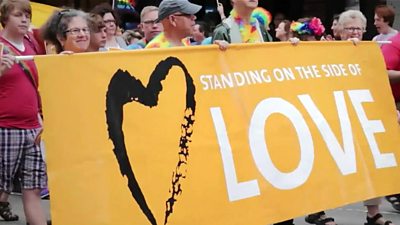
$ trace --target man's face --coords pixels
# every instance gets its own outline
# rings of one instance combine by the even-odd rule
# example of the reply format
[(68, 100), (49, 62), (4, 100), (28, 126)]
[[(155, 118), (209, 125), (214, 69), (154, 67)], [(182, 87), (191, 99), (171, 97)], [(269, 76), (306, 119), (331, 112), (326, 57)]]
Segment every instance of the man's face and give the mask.
[(163, 31), (163, 28), (161, 23), (157, 23), (155, 22), (158, 17), (158, 11), (150, 11), (143, 16), (141, 23), (141, 28), (144, 34), (146, 40), (149, 41), (151, 40), (161, 32)]
[(195, 24), (196, 15), (191, 15), (178, 12), (169, 16), (170, 21), (174, 26), (174, 32), (178, 33), (183, 38), (185, 38), (191, 36), (193, 32), (193, 28)]
[(205, 32), (200, 32), (200, 25), (197, 24), (193, 26), (193, 32), (192, 34), (193, 38), (196, 42), (200, 42), (205, 38), (204, 33)]
[(387, 33), (389, 31), (389, 27), (390, 27), (388, 23), (389, 22), (385, 22), (383, 17), (380, 17), (376, 14), (375, 13), (374, 20), (374, 25), (376, 26), (377, 30), (377, 32), (381, 34), (383, 33)]
[(90, 45), (96, 46), (96, 48), (104, 48), (106, 44), (107, 38), (106, 27), (101, 27), (98, 32), (92, 32), (91, 34), (90, 41)]
[(257, 8), (258, 4), (258, 0), (232, 0), (234, 7), (235, 8), (242, 8), (253, 9)]

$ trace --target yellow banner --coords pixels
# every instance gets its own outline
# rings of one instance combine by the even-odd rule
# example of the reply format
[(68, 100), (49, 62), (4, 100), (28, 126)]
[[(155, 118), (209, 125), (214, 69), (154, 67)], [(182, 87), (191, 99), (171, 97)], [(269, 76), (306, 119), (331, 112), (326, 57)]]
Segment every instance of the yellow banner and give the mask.
[(55, 10), (59, 10), (59, 8), (52, 6), (34, 2), (30, 2), (32, 9), (32, 24), (35, 28), (39, 28), (45, 23)]
[(399, 128), (385, 68), (379, 49), (375, 43), (362, 43), (356, 47), (346, 42), (313, 43), (309, 42), (295, 47), (285, 43), (277, 43), (231, 46), (227, 52), (218, 51), (215, 46), (73, 55), (43, 56), (35, 59), (39, 69), (45, 117), (45, 131), (51, 198), (51, 211), (54, 223), (58, 225), (82, 224), (89, 225), (111, 224), (230, 225), (262, 225), (370, 198), (399, 192)]

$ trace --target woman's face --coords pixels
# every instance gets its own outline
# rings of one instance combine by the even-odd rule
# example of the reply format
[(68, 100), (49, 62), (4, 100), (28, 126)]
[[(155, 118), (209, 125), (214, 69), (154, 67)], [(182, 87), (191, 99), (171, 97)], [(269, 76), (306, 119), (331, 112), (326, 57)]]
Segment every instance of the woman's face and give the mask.
[(275, 37), (282, 41), (286, 41), (287, 39), (287, 32), (285, 30), (285, 24), (286, 23), (282, 22), (281, 23), (280, 22), (278, 26), (275, 30), (276, 32), (275, 36), (277, 36)]
[(103, 20), (104, 22), (106, 27), (106, 31), (108, 36), (114, 36), (116, 33), (116, 21), (112, 13), (106, 13), (105, 15), (104, 13)]
[(72, 18), (68, 25), (68, 29), (65, 32), (66, 37), (65, 38), (62, 42), (64, 50), (65, 51), (71, 51), (76, 53), (85, 52), (87, 49), (89, 45), (90, 41), (90, 30), (87, 23), (86, 19), (83, 18), (79, 16)]
[(341, 39), (343, 40), (347, 40), (350, 38), (357, 38), (360, 40), (362, 40), (364, 31), (365, 31), (365, 27), (362, 22), (361, 19), (355, 18), (357, 19), (352, 19), (344, 24), (343, 26), (343, 30), (341, 32)]

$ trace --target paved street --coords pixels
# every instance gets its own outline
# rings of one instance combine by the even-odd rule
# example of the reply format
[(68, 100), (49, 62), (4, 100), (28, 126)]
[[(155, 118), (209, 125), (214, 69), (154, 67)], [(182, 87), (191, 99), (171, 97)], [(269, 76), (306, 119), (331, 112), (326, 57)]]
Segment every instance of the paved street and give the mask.
[[(348, 205), (348, 206), (327, 211), (328, 216), (334, 217), (336, 222), (340, 225), (363, 225), (365, 221), (366, 212), (364, 207), (361, 202), (356, 204)], [(20, 216), (20, 220), (16, 222), (5, 222), (0, 219), (0, 225), (26, 225), (26, 223), (23, 211), (21, 197), (14, 195), (10, 197), (10, 201), (13, 207), (13, 211)], [(381, 211), (385, 218), (392, 220), (396, 225), (400, 225), (400, 214), (393, 209), (390, 204), (384, 201), (381, 207)], [(295, 219), (295, 225), (309, 225), (304, 221), (304, 217)], [(43, 200), (43, 205), (46, 209), (48, 218), (50, 218), (49, 207), (49, 200)], [(81, 225), (79, 224), (70, 224), (73, 225)], [(114, 225), (119, 225), (117, 224), (111, 224)]]
[[(0, 225), (26, 225), (26, 220), (25, 220), (21, 196), (17, 195), (11, 195), (9, 199), (10, 202), (12, 206), (13, 212), (19, 215), (20, 218), (19, 221), (8, 222), (2, 221), (0, 216)], [(50, 207), (49, 202), (48, 200), (44, 200), (43, 199), (42, 204), (46, 211), (48, 219), (50, 219)], [(73, 224), (76, 225), (80, 225), (78, 224)]]
[[(340, 225), (363, 225), (366, 221), (366, 209), (361, 202), (356, 204), (348, 205), (348, 206), (326, 211), (326, 214), (331, 217), (335, 218), (335, 222)], [(395, 225), (400, 225), (400, 213), (393, 209), (390, 204), (385, 199), (380, 208), (381, 214), (387, 219), (392, 221)], [(295, 225), (310, 225), (304, 221), (304, 217), (295, 219)]]

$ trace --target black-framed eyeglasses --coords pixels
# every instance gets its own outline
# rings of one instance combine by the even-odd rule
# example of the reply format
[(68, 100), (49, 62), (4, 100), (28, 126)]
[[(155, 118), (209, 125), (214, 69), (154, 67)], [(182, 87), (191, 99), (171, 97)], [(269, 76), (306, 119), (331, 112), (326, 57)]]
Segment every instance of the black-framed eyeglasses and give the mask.
[(109, 20), (103, 20), (104, 23), (107, 24), (113, 23), (116, 24), (116, 20), (111, 19)]
[(356, 27), (346, 27), (343, 29), (349, 32), (363, 32), (366, 30), (364, 28)]
[(148, 20), (141, 22), (146, 25), (153, 25), (158, 23), (160, 23), (156, 21), (158, 20)]
[(65, 33), (68, 33), (72, 35), (78, 35), (82, 33), (87, 34), (91, 33), (90, 32), (90, 29), (87, 27), (83, 28), (74, 28), (66, 30)]

